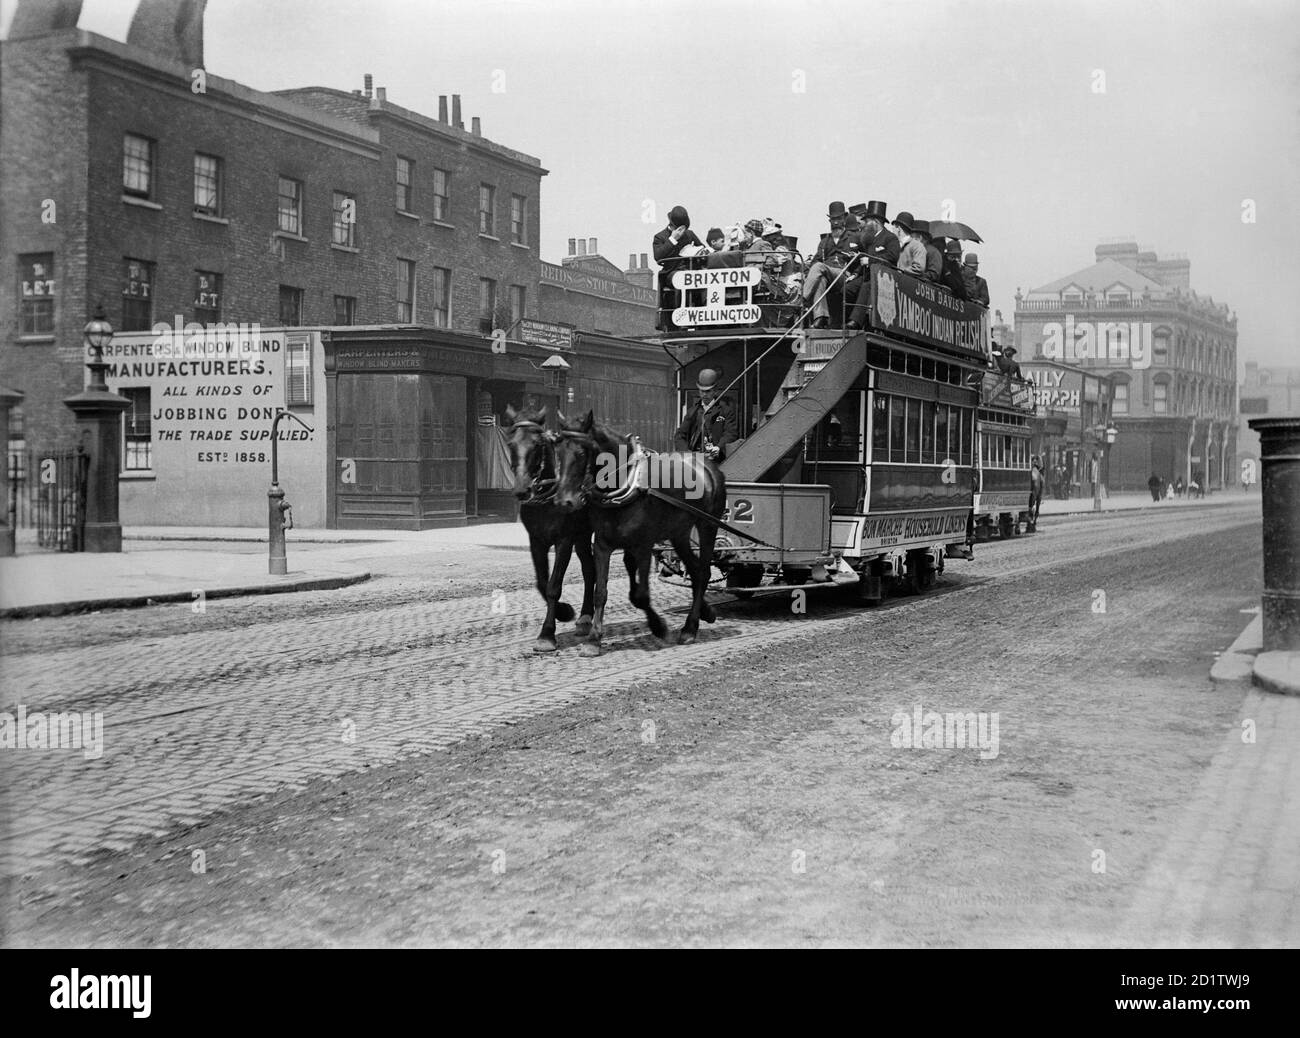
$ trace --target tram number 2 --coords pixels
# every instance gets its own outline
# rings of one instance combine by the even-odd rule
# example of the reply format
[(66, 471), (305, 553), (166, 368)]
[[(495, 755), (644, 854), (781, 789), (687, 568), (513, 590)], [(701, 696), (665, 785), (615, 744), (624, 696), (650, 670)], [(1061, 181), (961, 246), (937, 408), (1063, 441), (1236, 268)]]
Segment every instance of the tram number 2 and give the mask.
[(743, 523), (750, 524), (754, 523), (753, 512), (753, 503), (747, 499), (738, 499), (733, 503), (729, 502), (728, 507), (723, 516), (723, 521), (734, 523)]

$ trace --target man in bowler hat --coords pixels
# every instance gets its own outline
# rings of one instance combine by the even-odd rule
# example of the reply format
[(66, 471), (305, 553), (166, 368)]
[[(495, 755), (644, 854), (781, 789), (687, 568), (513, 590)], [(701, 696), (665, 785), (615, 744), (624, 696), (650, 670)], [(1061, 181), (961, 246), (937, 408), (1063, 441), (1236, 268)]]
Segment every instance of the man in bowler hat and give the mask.
[(652, 244), (654, 258), (660, 264), (659, 285), (659, 298), (660, 318), (657, 327), (662, 330), (666, 327), (668, 318), (664, 311), (670, 312), (674, 307), (675, 291), (671, 284), (672, 273), (684, 266), (685, 262), (679, 255), (688, 244), (698, 247), (702, 245), (695, 233), (690, 230), (690, 217), (683, 206), (674, 206), (668, 213), (668, 226), (655, 234)]
[(716, 462), (720, 462), (727, 456), (727, 446), (738, 438), (738, 424), (735, 406), (729, 397), (716, 397), (721, 372), (711, 368), (703, 368), (697, 375), (698, 400), (689, 408), (675, 434), (675, 448), (682, 451), (703, 452)]

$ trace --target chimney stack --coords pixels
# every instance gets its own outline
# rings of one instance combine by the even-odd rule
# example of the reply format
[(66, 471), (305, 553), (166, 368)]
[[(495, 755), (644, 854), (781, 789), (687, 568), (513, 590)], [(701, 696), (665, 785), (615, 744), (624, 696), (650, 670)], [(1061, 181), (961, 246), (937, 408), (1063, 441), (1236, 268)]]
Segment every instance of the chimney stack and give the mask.
[(461, 99), (461, 95), (452, 95), (452, 123), (458, 129), (464, 129), (462, 118)]
[(643, 268), (648, 268), (648, 253), (640, 253), (640, 266)]
[(376, 89), (376, 94), (378, 99), (381, 103), (386, 102), (386, 87), (380, 87)]
[(576, 239), (571, 237), (568, 241), (568, 255), (572, 256), (576, 254)]
[[(129, 27), (126, 41), (128, 45), (151, 51), (155, 56), (195, 69), (204, 68), (203, 19), (207, 0), (140, 0)], [(21, 34), (24, 9), (40, 8), (47, 11), (51, 29), (67, 17), (71, 17), (71, 25), (75, 25), (81, 4), (61, 0), (51, 3), (20, 3), (11, 28), (10, 39), (16, 39)]]
[(364, 96), (368, 99), (372, 97), (373, 83), (373, 75), (368, 73), (364, 75)]
[(480, 117), (472, 117), (471, 123), (472, 129), (472, 134), (475, 136), (481, 136), (481, 121)]
[(597, 239), (594, 237), (589, 240), (589, 254), (594, 255), (598, 255)]
[(635, 253), (629, 255), (629, 260), (628, 269), (636, 269), (637, 265), (637, 257)]
[(438, 99), (439, 103), (439, 114), (438, 118), (440, 123), (446, 124), (448, 121), (448, 99), (446, 95), (440, 95)]
[(578, 253), (579, 256), (585, 256), (587, 253), (587, 240), (581, 238), (577, 239)]

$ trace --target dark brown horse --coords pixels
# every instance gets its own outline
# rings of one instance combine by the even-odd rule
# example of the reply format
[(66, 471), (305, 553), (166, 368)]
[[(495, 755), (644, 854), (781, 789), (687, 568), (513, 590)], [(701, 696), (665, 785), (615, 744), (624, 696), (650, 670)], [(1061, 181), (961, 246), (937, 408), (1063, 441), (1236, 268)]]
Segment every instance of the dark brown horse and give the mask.
[[(537, 589), (547, 604), (546, 617), (534, 647), (535, 652), (552, 652), (556, 650), (556, 621), (568, 622), (574, 619), (573, 607), (561, 601), (564, 578), (572, 553), (577, 550), (584, 578), (584, 597), (575, 632), (581, 639), (590, 633), (593, 611), (593, 588), (596, 572), (592, 546), (592, 531), (585, 512), (561, 509), (555, 504), (556, 477), (553, 433), (545, 431), (546, 409), (532, 413), (518, 413), (508, 406), (506, 414), (511, 424), (507, 430), (516, 497), (520, 502), (520, 519), (528, 533)], [(551, 567), (549, 553), (554, 545), (556, 562)]]
[[(555, 499), (560, 508), (586, 512), (595, 535), (596, 576), (594, 617), (590, 634), (581, 651), (584, 656), (600, 656), (612, 550), (622, 549), (630, 583), (629, 597), (633, 605), (645, 611), (651, 631), (662, 640), (667, 634), (666, 624), (650, 605), (649, 577), (654, 545), (669, 540), (691, 577), (693, 594), (691, 609), (676, 641), (688, 645), (696, 640), (700, 619), (713, 623), (714, 611), (705, 600), (717, 525), (635, 487), (637, 473), (675, 474), (675, 479), (653, 478), (647, 482), (659, 492), (720, 520), (726, 504), (725, 476), (704, 454), (686, 453), (658, 454), (639, 461), (630, 438), (619, 438), (596, 423), (590, 411), (580, 422), (562, 421), (555, 450), (557, 485)], [(699, 541), (698, 557), (690, 542), (693, 531)]]

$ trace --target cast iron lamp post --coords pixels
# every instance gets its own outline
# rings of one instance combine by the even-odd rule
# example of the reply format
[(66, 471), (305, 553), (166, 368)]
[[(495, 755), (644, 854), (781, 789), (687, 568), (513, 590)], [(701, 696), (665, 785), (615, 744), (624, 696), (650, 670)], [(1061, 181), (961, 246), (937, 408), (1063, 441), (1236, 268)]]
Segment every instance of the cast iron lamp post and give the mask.
[(1118, 429), (1112, 423), (1108, 423), (1104, 426), (1098, 426), (1093, 430), (1099, 449), (1094, 450), (1093, 463), (1093, 487), (1094, 491), (1093, 512), (1102, 512), (1101, 495), (1101, 476), (1104, 457), (1106, 448), (1114, 443), (1118, 434)]

